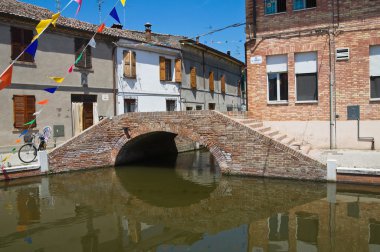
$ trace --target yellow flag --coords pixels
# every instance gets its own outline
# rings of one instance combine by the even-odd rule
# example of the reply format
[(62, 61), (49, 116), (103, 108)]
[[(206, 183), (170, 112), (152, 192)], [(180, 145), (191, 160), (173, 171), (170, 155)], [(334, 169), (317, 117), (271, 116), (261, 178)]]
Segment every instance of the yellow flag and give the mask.
[(120, 0), (123, 6), (124, 8), (125, 6), (126, 0)]
[(64, 80), (64, 78), (62, 77), (48, 77), (53, 80), (57, 83), (62, 83)]
[(55, 28), (56, 26), (57, 21), (60, 16), (60, 12), (57, 13), (53, 15), (52, 16), (52, 23)]
[(50, 19), (45, 19), (47, 20), (41, 20), (37, 26), (36, 25), (37, 36), (41, 34), (52, 22), (54, 20)]
[(2, 161), (3, 162), (5, 162), (12, 156), (10, 155), (6, 156)]

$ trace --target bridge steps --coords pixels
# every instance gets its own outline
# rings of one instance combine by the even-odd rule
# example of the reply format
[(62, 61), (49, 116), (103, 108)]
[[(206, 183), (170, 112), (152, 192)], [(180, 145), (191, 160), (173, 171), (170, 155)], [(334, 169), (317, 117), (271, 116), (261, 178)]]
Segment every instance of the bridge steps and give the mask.
[(310, 144), (304, 141), (298, 141), (293, 137), (276, 129), (271, 128), (273, 127), (265, 126), (263, 123), (253, 119), (242, 118), (238, 118), (237, 121), (267, 136), (288, 146), (295, 150), (299, 151), (307, 155), (311, 150), (312, 148)]

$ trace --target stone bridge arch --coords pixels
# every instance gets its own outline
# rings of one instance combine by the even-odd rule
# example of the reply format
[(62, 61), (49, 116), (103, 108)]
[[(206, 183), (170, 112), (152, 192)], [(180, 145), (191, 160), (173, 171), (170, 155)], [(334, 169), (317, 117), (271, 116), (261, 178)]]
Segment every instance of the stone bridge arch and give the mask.
[[(154, 132), (169, 132), (198, 142), (208, 148), (216, 159), (221, 169), (222, 173), (268, 177), (293, 178), (307, 180), (326, 180), (326, 166), (306, 155), (287, 146), (216, 111), (183, 111), (179, 112), (165, 112), (131, 113), (104, 120), (53, 150), (49, 155), (49, 162), (51, 173), (92, 168), (114, 166), (118, 154), (123, 146), (133, 139)], [(128, 128), (129, 137), (125, 133), (124, 128)]]

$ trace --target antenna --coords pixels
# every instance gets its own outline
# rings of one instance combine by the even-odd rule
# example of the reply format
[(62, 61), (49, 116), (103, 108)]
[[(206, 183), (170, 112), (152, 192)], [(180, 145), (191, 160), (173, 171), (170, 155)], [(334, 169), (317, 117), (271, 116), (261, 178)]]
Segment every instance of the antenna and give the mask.
[(100, 24), (102, 21), (102, 14), (101, 13), (102, 9), (102, 5), (104, 1), (105, 0), (97, 0), (98, 7), (99, 19)]
[(60, 0), (55, 0), (56, 2), (56, 6), (57, 12), (60, 12), (61, 10), (61, 4)]

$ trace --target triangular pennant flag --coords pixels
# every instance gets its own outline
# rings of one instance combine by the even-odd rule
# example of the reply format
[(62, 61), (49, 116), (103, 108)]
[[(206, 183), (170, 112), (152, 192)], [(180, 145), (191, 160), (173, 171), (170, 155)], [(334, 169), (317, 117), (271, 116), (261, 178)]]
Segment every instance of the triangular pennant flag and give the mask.
[(83, 54), (83, 51), (78, 57), (75, 62), (75, 66), (82, 58)]
[(99, 27), (97, 31), (97, 33), (102, 33), (103, 29), (104, 31), (105, 25), (103, 22)]
[(24, 126), (31, 125), (35, 123), (36, 119), (34, 119), (29, 122), (24, 124)]
[(21, 141), (22, 140), (18, 139), (17, 138), (16, 143), (21, 143)]
[(11, 156), (11, 154), (9, 154), (9, 155), (5, 157), (2, 161), (3, 163), (7, 161)]
[(78, 14), (81, 8), (82, 2), (82, 0), (73, 0), (78, 3), (78, 7), (76, 12), (76, 16)]
[(26, 135), (28, 132), (28, 130), (23, 130), (19, 136), (20, 137)]
[(52, 23), (55, 28), (56, 26), (57, 21), (60, 16), (60, 12), (57, 13), (52, 15)]
[(13, 65), (12, 65), (7, 69), (6, 69), (0, 77), (0, 90), (1, 90), (7, 87), (12, 84), (11, 83), (12, 77)]
[(33, 41), (26, 50), (25, 52), (29, 54), (34, 58), (37, 50), (38, 45), (38, 41), (37, 39)]
[(122, 5), (123, 5), (124, 8), (125, 6), (126, 0), (120, 0)]
[(90, 46), (93, 48), (96, 48), (96, 42), (94, 38), (91, 38), (91, 39), (88, 44)]
[(53, 87), (55, 88), (47, 88), (43, 90), (52, 94), (54, 94), (58, 87)]
[(48, 100), (47, 99), (45, 100), (40, 101), (36, 104), (43, 105), (44, 105), (48, 103)]
[(73, 71), (74, 65), (73, 65), (71, 66), (70, 66), (69, 70), (68, 68), (68, 73), (72, 73)]
[(34, 113), (33, 112), (33, 116), (38, 116), (42, 111), (42, 109), (38, 111)]
[(13, 148), (12, 151), (13, 154), (15, 154), (17, 150), (16, 148)]
[(48, 77), (53, 80), (57, 83), (62, 83), (64, 80), (64, 78), (62, 77)]
[(50, 25), (53, 20), (51, 19), (47, 19), (45, 20), (41, 20), (37, 26), (36, 25), (37, 37)]
[(115, 7), (114, 7), (110, 13), (109, 15), (115, 19), (118, 23), (121, 23)]

